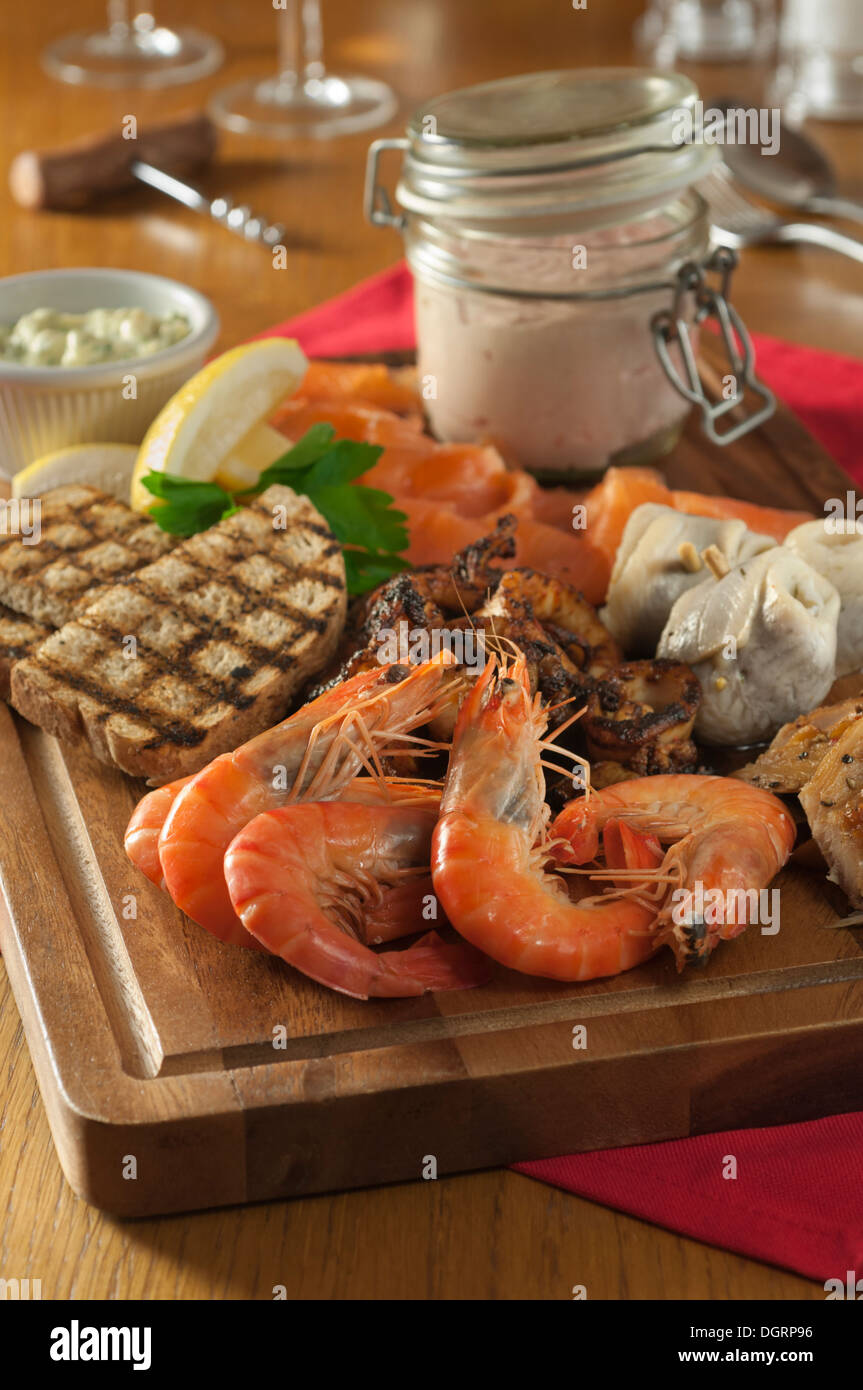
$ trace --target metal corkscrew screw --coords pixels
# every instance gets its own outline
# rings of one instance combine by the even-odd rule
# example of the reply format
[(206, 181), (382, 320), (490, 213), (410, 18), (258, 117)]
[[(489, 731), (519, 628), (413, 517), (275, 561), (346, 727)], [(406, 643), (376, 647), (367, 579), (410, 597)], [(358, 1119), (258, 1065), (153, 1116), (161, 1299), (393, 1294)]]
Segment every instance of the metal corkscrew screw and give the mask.
[(270, 223), (255, 213), (246, 205), (235, 206), (230, 198), (218, 197), (209, 203), (210, 216), (247, 240), (260, 242), (271, 247), (282, 243), (285, 233), (285, 227), (279, 223)]
[(133, 161), (131, 171), (135, 178), (195, 211), (211, 218), (245, 240), (270, 248), (283, 244), (286, 232), (283, 224), (270, 222), (245, 205), (235, 205), (230, 198), (222, 196), (210, 199), (196, 187), (144, 161)]

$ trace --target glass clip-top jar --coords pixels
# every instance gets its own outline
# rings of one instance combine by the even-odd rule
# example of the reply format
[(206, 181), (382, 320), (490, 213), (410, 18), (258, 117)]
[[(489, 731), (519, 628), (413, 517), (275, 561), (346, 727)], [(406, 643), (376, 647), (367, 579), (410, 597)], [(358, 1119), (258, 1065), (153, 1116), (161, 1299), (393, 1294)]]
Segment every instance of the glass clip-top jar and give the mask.
[[(443, 440), (491, 440), (507, 457), (549, 482), (594, 475), (613, 463), (649, 463), (675, 446), (692, 405), (699, 407), (705, 432), (715, 443), (728, 443), (760, 424), (776, 408), (773, 396), (755, 377), (751, 341), (727, 297), (735, 253), (712, 249), (707, 204), (695, 188), (716, 159), (716, 149), (699, 141), (696, 123), (698, 91), (683, 74), (621, 68), (530, 74), (475, 86), (437, 98), (413, 117), (405, 138), (378, 140), (369, 149), (365, 211), (372, 222), (401, 230), (415, 283), (419, 367), (432, 429)], [(708, 317), (716, 320), (729, 360), (722, 401), (711, 401), (696, 368), (697, 328)], [(405, 154), (393, 204), (378, 175), (380, 155), (390, 149)], [(720, 433), (721, 418), (742, 405), (748, 387), (763, 403)]]

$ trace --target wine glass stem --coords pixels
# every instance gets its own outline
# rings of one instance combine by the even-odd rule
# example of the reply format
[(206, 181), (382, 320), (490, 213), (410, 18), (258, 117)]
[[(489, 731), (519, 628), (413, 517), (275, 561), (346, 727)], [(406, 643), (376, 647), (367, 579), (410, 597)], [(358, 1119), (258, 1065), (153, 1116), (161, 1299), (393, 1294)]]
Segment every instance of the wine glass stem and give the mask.
[(130, 0), (108, 0), (108, 28), (112, 38), (119, 40), (127, 39), (130, 34)]
[(279, 11), (278, 38), (279, 83), (286, 87), (292, 87), (312, 81), (319, 81), (324, 77), (322, 20), (320, 0), (285, 0)]

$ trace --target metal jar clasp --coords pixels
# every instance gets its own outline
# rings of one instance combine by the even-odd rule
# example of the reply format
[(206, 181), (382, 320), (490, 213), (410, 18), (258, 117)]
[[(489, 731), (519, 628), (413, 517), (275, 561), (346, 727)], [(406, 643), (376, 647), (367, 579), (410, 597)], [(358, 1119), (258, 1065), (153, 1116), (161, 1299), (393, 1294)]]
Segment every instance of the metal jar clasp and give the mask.
[[(736, 252), (720, 246), (704, 264), (688, 262), (678, 270), (671, 309), (654, 314), (651, 325), (658, 358), (668, 379), (677, 392), (701, 411), (704, 432), (717, 445), (727, 445), (755, 429), (775, 412), (776, 397), (755, 375), (753, 346), (746, 327), (729, 300), (730, 278), (737, 264)], [(731, 371), (723, 378), (723, 387), (732, 393), (717, 402), (709, 399), (697, 367), (689, 323), (700, 324), (710, 317), (717, 320)], [(720, 434), (716, 427), (717, 421), (743, 403), (747, 388), (765, 403)], [(679, 346), (685, 377), (672, 359), (670, 348), (674, 342)], [(720, 276), (718, 288), (711, 285), (706, 278), (710, 272)], [(683, 317), (688, 300), (694, 302), (694, 312)]]
[(377, 226), (389, 226), (403, 232), (406, 223), (406, 217), (393, 211), (392, 202), (387, 188), (378, 181), (378, 167), (380, 156), (384, 151), (391, 150), (406, 151), (409, 147), (408, 139), (402, 138), (385, 138), (376, 140), (370, 145), (367, 158), (364, 193), (364, 212), (368, 221)]

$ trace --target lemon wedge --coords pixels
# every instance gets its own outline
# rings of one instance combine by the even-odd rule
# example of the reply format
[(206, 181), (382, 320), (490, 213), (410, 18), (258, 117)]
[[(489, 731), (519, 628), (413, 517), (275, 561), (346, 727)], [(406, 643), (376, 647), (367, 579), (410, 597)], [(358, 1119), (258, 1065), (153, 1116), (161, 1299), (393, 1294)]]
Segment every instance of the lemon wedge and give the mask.
[(164, 472), (196, 481), (212, 481), (254, 427), (265, 422), (279, 403), (297, 389), (306, 373), (307, 361), (295, 340), (273, 338), (242, 345), (214, 359), (180, 388), (154, 419), (140, 447), (132, 481), (131, 504), (136, 510), (147, 511), (154, 503), (153, 495), (143, 486), (142, 479), (149, 472)]
[(291, 441), (271, 426), (264, 423), (254, 426), (220, 465), (214, 481), (231, 493), (242, 492), (255, 486), (262, 471), (286, 453), (292, 446)]
[(16, 474), (12, 480), (11, 487), (13, 498), (30, 498), (40, 496), (52, 488), (70, 484), (90, 485), (127, 502), (130, 486), (138, 455), (138, 447), (132, 444), (86, 443), (66, 447), (44, 455)]

